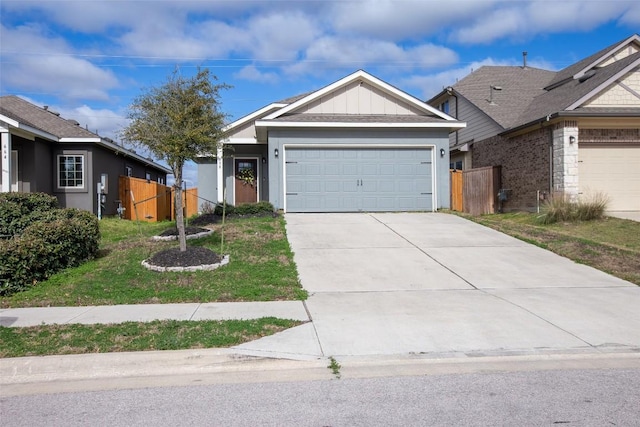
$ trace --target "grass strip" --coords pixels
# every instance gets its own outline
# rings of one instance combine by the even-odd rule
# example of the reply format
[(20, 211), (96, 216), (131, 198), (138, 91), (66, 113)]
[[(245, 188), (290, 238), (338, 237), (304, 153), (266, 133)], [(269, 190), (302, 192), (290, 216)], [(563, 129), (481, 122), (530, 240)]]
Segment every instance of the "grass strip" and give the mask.
[(136, 322), (128, 322), (116, 324), (95, 324), (43, 325), (28, 327), (0, 327), (0, 358), (53, 355), (162, 350), (169, 350), (229, 347), (270, 335), (303, 323), (299, 321), (267, 317), (253, 320), (196, 321), (159, 320), (144, 323)]
[(579, 263), (590, 266), (640, 286), (640, 223), (632, 221), (608, 217), (600, 220), (569, 222), (545, 225), (538, 223), (536, 214), (519, 213), (497, 214), (476, 217), (461, 215), (471, 220), (522, 240), (536, 245)]

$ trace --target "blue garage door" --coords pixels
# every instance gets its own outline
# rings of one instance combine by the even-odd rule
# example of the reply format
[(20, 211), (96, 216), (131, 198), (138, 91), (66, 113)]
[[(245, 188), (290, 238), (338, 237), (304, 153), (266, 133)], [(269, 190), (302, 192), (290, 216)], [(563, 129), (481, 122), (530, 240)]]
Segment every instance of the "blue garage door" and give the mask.
[(432, 152), (429, 148), (301, 148), (286, 148), (286, 211), (291, 212), (347, 212), (368, 211), (372, 212), (393, 211), (430, 211), (433, 207), (433, 193)]

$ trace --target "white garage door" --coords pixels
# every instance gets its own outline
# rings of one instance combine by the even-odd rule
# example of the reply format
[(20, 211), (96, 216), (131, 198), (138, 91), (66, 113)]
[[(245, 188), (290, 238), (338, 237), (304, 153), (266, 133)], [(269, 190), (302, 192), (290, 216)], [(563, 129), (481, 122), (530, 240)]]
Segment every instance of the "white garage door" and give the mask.
[(433, 211), (433, 185), (432, 152), (431, 148), (331, 148), (291, 147), (285, 149), (286, 211), (291, 212), (424, 211)]
[(640, 210), (640, 146), (621, 146), (609, 147), (582, 145), (579, 150), (579, 185), (580, 193), (587, 196), (599, 192), (605, 193), (609, 199), (608, 211), (635, 211)]

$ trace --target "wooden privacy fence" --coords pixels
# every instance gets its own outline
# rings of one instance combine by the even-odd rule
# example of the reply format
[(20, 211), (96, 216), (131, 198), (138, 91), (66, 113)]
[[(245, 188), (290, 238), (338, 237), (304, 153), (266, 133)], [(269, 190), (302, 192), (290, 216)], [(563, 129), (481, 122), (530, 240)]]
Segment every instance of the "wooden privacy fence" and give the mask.
[(462, 212), (463, 210), (463, 172), (460, 170), (450, 170), (451, 206), (451, 210)]
[[(198, 213), (198, 193), (197, 188), (187, 189), (182, 191), (183, 197), (183, 209), (185, 218), (188, 218)], [(171, 219), (175, 221), (175, 209), (171, 209)], [(173, 192), (174, 191), (172, 188), (171, 202), (172, 204), (174, 199)]]
[[(173, 196), (172, 189), (165, 185), (143, 179), (123, 176), (119, 176), (119, 197), (124, 209), (123, 218), (131, 220), (140, 220), (150, 222), (155, 222), (175, 219), (175, 214), (173, 206)], [(198, 206), (197, 187), (183, 191), (183, 205), (186, 219), (198, 212)]]
[(451, 184), (451, 206), (452, 210), (459, 211), (475, 215), (494, 213), (499, 210), (498, 193), (501, 187), (501, 171), (500, 166), (491, 166), (480, 168), (461, 171), (450, 170)]

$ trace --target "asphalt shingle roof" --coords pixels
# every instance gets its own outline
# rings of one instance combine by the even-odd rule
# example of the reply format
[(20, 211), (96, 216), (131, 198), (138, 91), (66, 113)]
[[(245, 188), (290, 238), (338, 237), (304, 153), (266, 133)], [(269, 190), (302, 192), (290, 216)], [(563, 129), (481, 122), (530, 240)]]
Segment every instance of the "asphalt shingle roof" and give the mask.
[(49, 111), (34, 105), (14, 95), (0, 96), (0, 113), (12, 119), (29, 126), (53, 135), (59, 138), (95, 138), (99, 136), (83, 128), (71, 121), (63, 118)]
[[(575, 78), (595, 63), (627, 44), (639, 42), (640, 36), (635, 35), (612, 45), (558, 72), (554, 72), (535, 68), (515, 66), (483, 66), (453, 86), (458, 95), (465, 98), (506, 130), (513, 129), (555, 113), (566, 111), (568, 107), (589, 95), (614, 76), (635, 63), (640, 64), (640, 52), (628, 56), (603, 67), (596, 67), (584, 74), (583, 78)], [(603, 114), (622, 113), (621, 108), (588, 108), (590, 114), (598, 111)], [(640, 108), (625, 109), (624, 115), (636, 113), (640, 116)], [(501, 90), (495, 90), (491, 93), (491, 86), (501, 87)], [(577, 109), (576, 111), (587, 111), (587, 109)]]
[(605, 57), (617, 48), (623, 45), (631, 40), (639, 38), (637, 34), (634, 35), (622, 41), (617, 42), (597, 52), (590, 56), (567, 67), (557, 72), (554, 78), (548, 83), (548, 89), (564, 81), (569, 79), (589, 66), (599, 59)]
[[(517, 120), (517, 124), (525, 124), (536, 120), (551, 114), (565, 110), (574, 103), (591, 92), (624, 69), (635, 62), (640, 61), (640, 52), (634, 54), (615, 62), (608, 66), (594, 69), (591, 77), (583, 81), (580, 79), (574, 79), (552, 90), (545, 92), (534, 99), (533, 101)], [(612, 112), (618, 111), (615, 108), (607, 109), (600, 108), (601, 113), (605, 111)]]
[[(554, 76), (555, 72), (529, 67), (490, 66), (484, 66), (475, 71), (457, 83), (453, 87), (457, 93), (463, 96), (504, 128), (507, 129), (515, 125), (519, 116), (524, 112), (534, 98), (544, 93), (544, 88)], [(491, 96), (491, 86), (497, 86), (503, 90), (494, 90)], [(493, 103), (489, 102), (493, 95)]]

